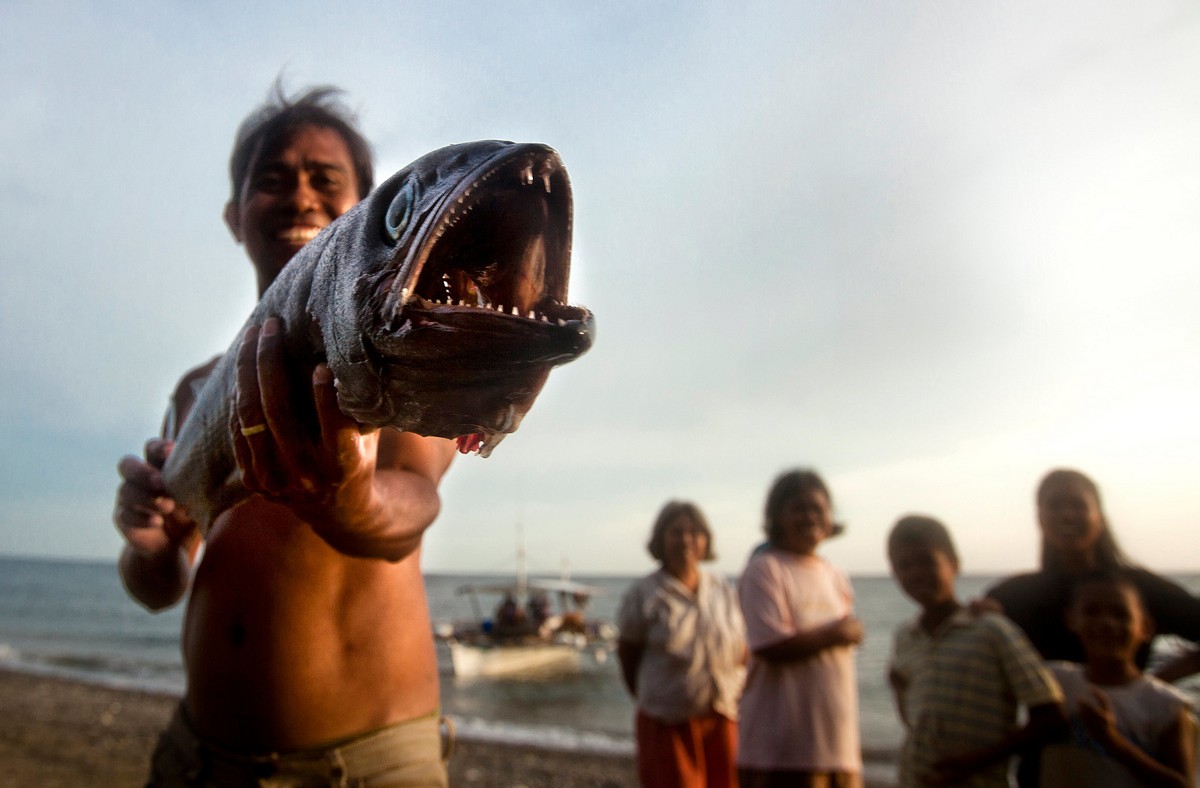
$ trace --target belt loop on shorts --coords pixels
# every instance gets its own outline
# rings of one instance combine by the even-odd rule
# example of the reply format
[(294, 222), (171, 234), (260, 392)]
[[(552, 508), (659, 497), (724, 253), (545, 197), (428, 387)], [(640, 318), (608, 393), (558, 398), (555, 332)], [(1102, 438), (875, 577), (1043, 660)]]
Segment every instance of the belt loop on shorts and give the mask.
[(448, 764), (456, 746), (456, 729), (453, 720), (446, 716), (439, 716), (439, 730), (441, 741), (441, 758), (443, 765)]
[(342, 748), (334, 748), (329, 752), (330, 768), (330, 784), (335, 785), (339, 788), (349, 788), (348, 770), (342, 752)]

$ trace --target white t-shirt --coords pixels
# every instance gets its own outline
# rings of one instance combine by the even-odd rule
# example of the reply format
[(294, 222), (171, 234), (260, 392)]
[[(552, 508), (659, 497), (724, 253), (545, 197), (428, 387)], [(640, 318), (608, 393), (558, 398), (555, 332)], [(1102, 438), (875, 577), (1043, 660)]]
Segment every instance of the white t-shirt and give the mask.
[(1107, 698), (1120, 734), (1154, 758), (1159, 759), (1157, 751), (1163, 736), (1180, 718), (1180, 709), (1190, 709), (1186, 721), (1194, 736), (1195, 722), (1190, 713), (1191, 704), (1187, 696), (1175, 688), (1151, 676), (1144, 675), (1127, 684), (1118, 686), (1095, 686), (1088, 681), (1082, 665), (1066, 662), (1052, 662), (1048, 665), (1063, 690), (1066, 712), (1071, 723), (1071, 743), (1064, 745), (1049, 745), (1041, 752), (1041, 785), (1050, 788), (1084, 785), (1107, 788), (1141, 785), (1124, 765), (1103, 753), (1103, 748), (1089, 737), (1078, 718), (1080, 700), (1092, 701), (1093, 688), (1103, 692)]

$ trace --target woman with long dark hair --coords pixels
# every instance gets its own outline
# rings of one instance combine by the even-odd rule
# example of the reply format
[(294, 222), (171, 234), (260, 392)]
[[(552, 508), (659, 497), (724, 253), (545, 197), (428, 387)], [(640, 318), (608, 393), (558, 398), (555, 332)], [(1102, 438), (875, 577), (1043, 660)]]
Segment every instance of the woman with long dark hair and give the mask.
[[(1041, 570), (1008, 578), (990, 589), (986, 595), (1000, 604), (1005, 614), (1022, 628), (1044, 659), (1083, 662), (1085, 657), (1079, 639), (1067, 629), (1064, 618), (1073, 581), (1086, 574), (1104, 570), (1120, 570), (1133, 580), (1153, 621), (1156, 634), (1174, 634), (1191, 641), (1200, 641), (1200, 600), (1181, 586), (1133, 563), (1119, 547), (1104, 513), (1099, 489), (1093, 480), (1078, 470), (1054, 469), (1043, 478), (1036, 493), (1037, 516), (1042, 539)], [(1145, 669), (1149, 655), (1149, 643), (1138, 654), (1138, 666)], [(1170, 671), (1171, 678), (1180, 678), (1183, 674), (1176, 668)]]

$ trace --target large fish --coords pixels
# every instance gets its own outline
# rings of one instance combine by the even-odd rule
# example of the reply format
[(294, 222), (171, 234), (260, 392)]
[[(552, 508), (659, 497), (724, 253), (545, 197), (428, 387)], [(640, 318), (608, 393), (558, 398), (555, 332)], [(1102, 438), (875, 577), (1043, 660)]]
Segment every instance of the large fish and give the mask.
[[(591, 347), (594, 325), (590, 311), (567, 303), (571, 240), (572, 196), (568, 175), (556, 152), (544, 145), (483, 141), (450, 146), (427, 154), (395, 174), (303, 248), (283, 269), (247, 320), (249, 326), (273, 315), (281, 318), (286, 353), (305, 374), (315, 360), (326, 360), (336, 379), (340, 410), (361, 424), (456, 439), (461, 450), (488, 455), (505, 435), (515, 431), (540, 391), (552, 367), (573, 360)], [(221, 358), (179, 431), (163, 477), (169, 492), (205, 530), (219, 513), (248, 496), (234, 458), (230, 422), (235, 395), (238, 334), (229, 351)]]

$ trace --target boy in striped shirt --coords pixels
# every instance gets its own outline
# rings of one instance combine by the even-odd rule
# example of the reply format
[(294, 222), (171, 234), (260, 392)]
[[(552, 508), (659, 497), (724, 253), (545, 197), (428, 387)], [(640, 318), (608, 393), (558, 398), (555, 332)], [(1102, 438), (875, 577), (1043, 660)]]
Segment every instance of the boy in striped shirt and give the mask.
[[(922, 609), (915, 619), (896, 628), (889, 678), (907, 734), (901, 755), (900, 786), (955, 786), (1008, 788), (1011, 756), (1055, 734), (1064, 724), (1060, 689), (1023, 633), (1009, 620), (994, 612), (974, 613), (963, 607), (956, 597), (955, 582), (959, 572), (959, 560), (948, 530), (939, 521), (923, 516), (906, 516), (897, 522), (888, 538), (888, 556), (896, 582)], [(1022, 705), (1028, 710), (1026, 725), (1018, 725), (1018, 710)]]

